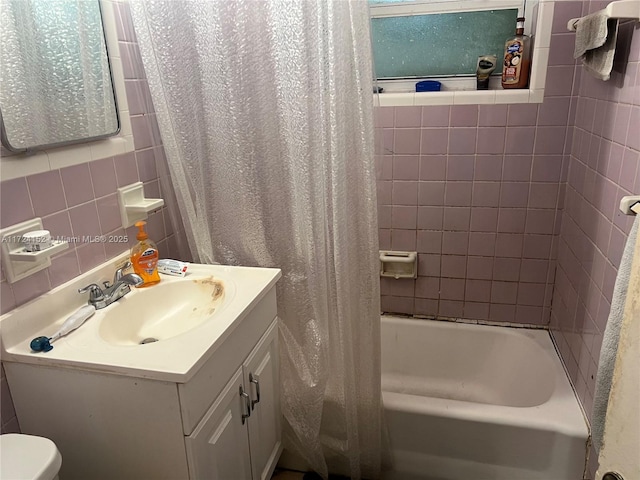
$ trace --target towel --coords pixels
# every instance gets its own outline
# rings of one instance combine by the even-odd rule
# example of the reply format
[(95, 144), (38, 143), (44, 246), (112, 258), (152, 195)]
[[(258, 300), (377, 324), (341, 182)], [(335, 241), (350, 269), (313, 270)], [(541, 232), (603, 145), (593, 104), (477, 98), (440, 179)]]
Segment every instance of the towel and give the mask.
[(591, 423), (592, 429), (592, 441), (596, 449), (600, 449), (602, 442), (607, 408), (617, 353), (619, 339), (629, 282), (634, 249), (640, 222), (640, 215), (637, 215), (627, 241), (622, 257), (615, 283), (610, 312), (604, 334), (599, 360)]
[(618, 19), (611, 19), (603, 12), (598, 12), (570, 22), (575, 25), (576, 33), (574, 58), (582, 58), (583, 64), (588, 72), (597, 78), (603, 80), (609, 80), (612, 69), (618, 32)]

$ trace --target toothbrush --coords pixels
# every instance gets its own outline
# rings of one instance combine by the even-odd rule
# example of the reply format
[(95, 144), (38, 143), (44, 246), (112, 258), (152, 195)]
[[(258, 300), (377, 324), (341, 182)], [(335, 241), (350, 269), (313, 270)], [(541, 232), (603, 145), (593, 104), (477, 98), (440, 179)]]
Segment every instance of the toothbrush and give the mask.
[(96, 309), (93, 305), (85, 305), (78, 310), (66, 319), (61, 328), (50, 337), (41, 336), (36, 338), (31, 341), (30, 346), (33, 351), (38, 352), (42, 351), (47, 352), (53, 349), (52, 342), (63, 336), (64, 336), (80, 327), (82, 324), (94, 314)]

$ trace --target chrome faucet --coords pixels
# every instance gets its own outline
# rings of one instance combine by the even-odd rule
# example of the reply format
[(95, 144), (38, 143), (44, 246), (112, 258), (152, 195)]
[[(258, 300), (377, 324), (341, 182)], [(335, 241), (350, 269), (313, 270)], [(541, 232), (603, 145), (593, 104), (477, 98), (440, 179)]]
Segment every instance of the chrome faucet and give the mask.
[(130, 286), (136, 286), (143, 283), (143, 279), (138, 275), (134, 273), (130, 274), (123, 274), (124, 270), (130, 267), (132, 263), (128, 262), (121, 267), (117, 269), (114, 275), (113, 285), (107, 281), (103, 282), (104, 290), (98, 285), (94, 283), (78, 290), (79, 294), (89, 292), (89, 299), (88, 303), (92, 305), (97, 309), (102, 309), (121, 298), (131, 291)]

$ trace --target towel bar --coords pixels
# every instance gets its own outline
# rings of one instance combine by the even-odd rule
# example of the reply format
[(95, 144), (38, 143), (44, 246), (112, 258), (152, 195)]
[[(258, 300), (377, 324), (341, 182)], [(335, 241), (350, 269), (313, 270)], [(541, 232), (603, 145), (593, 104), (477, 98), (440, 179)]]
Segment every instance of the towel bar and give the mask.
[(640, 214), (640, 194), (635, 196), (625, 196), (621, 199), (620, 204), (620, 211), (626, 215)]
[[(640, 0), (618, 0), (610, 3), (606, 8), (601, 11), (609, 18), (618, 19), (631, 19), (640, 20)], [(572, 18), (567, 24), (567, 29), (570, 31), (575, 31), (577, 22), (582, 18)]]

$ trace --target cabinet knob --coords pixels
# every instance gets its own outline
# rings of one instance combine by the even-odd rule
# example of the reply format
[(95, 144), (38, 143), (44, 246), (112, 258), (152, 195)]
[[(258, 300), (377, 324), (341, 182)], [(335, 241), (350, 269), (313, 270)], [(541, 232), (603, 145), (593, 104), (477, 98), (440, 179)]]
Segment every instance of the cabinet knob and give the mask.
[(240, 385), (239, 388), (239, 393), (242, 401), (243, 398), (246, 409), (246, 413), (242, 413), (241, 419), (242, 419), (243, 426), (246, 420), (246, 419), (250, 417), (251, 413), (250, 403), (250, 399), (249, 395), (245, 392), (242, 385)]
[(255, 407), (255, 403), (256, 404), (260, 402), (260, 390), (259, 377), (255, 376), (251, 373), (250, 372), (249, 377), (250, 383), (253, 383), (255, 386), (256, 394), (256, 398), (255, 400), (251, 399), (251, 409), (252, 411)]

